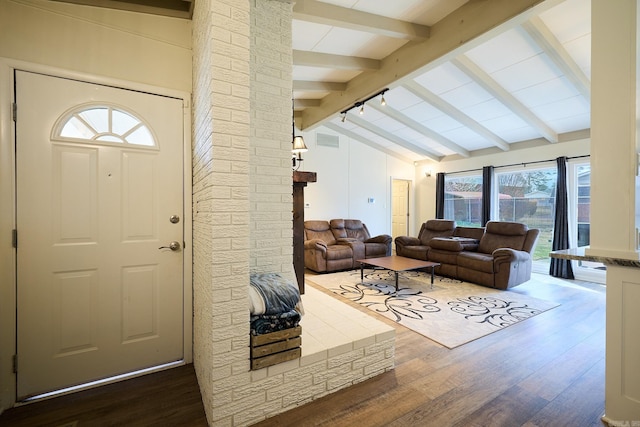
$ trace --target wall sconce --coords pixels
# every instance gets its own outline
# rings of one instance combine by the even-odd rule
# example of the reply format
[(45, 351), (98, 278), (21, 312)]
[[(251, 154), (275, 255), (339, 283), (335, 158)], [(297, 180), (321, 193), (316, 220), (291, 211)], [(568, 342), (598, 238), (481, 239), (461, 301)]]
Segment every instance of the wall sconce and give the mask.
[(431, 169), (427, 169), (423, 172), (425, 173), (425, 177), (429, 178), (430, 177), (432, 176), (432, 171)]
[(293, 152), (292, 161), (292, 166), (295, 171), (301, 166), (303, 160), (302, 153), (308, 151), (308, 149), (305, 144), (304, 140), (302, 136), (297, 136), (296, 137), (294, 133), (292, 144), (292, 154)]
[(292, 166), (293, 170), (298, 170), (303, 162), (302, 153), (308, 151), (307, 147), (302, 136), (295, 136), (295, 112), (294, 99), (292, 99)]

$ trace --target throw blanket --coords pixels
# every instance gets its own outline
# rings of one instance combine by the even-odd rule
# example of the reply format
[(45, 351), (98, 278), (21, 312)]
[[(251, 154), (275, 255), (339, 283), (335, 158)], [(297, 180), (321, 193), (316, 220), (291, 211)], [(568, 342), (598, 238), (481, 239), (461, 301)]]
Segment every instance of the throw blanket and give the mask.
[(283, 313), (298, 309), (302, 313), (300, 294), (298, 288), (295, 284), (276, 273), (265, 273), (263, 274), (255, 274), (250, 276), (249, 301), (250, 299), (250, 313), (253, 315), (270, 315)]
[(292, 310), (287, 312), (273, 315), (261, 315), (251, 316), (250, 331), (252, 335), (259, 335), (278, 331), (292, 328), (298, 326), (301, 319), (301, 315), (297, 310)]

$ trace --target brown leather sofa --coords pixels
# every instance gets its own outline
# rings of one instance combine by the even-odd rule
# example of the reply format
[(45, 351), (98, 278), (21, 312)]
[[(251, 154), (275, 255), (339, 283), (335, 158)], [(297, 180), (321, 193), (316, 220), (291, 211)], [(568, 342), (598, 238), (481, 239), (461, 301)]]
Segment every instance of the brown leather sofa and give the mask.
[(435, 219), (426, 221), (422, 225), (417, 238), (409, 236), (399, 236), (395, 238), (396, 255), (428, 261), (428, 253), (431, 248), (428, 243), (435, 237), (448, 237), (452, 236), (456, 227), (456, 222), (452, 220)]
[(359, 266), (358, 259), (370, 258), (387, 256), (391, 254), (392, 237), (386, 234), (371, 237), (366, 225), (359, 220), (351, 219), (332, 219), (331, 221), (317, 220), (304, 221), (305, 240), (304, 245), (304, 257), (305, 267), (313, 271), (321, 273), (351, 269)]
[[(485, 228), (465, 227), (454, 227), (448, 235), (435, 236), (428, 240), (420, 240), (421, 245), (407, 245), (407, 243), (416, 243), (416, 238), (396, 237), (396, 254), (403, 256), (437, 262), (441, 264), (435, 271), (439, 274), (498, 289), (506, 289), (523, 283), (531, 279), (532, 253), (539, 234), (539, 229), (530, 229), (524, 224), (511, 222), (489, 221)], [(450, 226), (450, 220), (431, 220), (422, 225), (421, 234), (439, 230)]]

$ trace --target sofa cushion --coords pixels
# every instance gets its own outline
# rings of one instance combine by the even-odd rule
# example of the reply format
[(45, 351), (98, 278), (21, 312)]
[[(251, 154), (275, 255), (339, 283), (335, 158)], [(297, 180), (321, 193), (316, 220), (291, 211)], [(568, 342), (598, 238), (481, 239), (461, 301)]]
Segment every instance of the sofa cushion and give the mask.
[(424, 223), (421, 229), (419, 236), (422, 245), (429, 245), (430, 240), (435, 237), (445, 237), (452, 236), (455, 228), (456, 224), (454, 220), (447, 220), (437, 219), (435, 220), (429, 220)]
[(365, 225), (360, 220), (350, 219), (332, 219), (330, 222), (331, 229), (336, 239), (341, 238), (354, 238), (363, 242), (371, 237)]
[(428, 250), (429, 252), (430, 247), (421, 245), (419, 246), (404, 246), (402, 249), (402, 256), (415, 259), (426, 261), (428, 260), (427, 256)]
[(333, 260), (337, 260), (347, 258), (353, 258), (353, 251), (351, 247), (347, 245), (332, 245), (327, 247), (327, 251), (326, 256), (327, 261)]
[(310, 240), (319, 239), (323, 241), (328, 245), (332, 245), (336, 244), (336, 240), (330, 228), (328, 221), (314, 220), (304, 221), (305, 235), (305, 240)]
[(479, 243), (478, 252), (490, 254), (495, 250), (499, 248), (510, 248), (516, 250), (522, 250), (526, 239), (528, 228), (525, 224), (509, 222), (491, 221), (487, 223), (485, 233)]
[(462, 252), (458, 254), (457, 263), (458, 267), (462, 267), (473, 270), (488, 273), (494, 273), (494, 269), (493, 256), (489, 254), (484, 253), (468, 252)]

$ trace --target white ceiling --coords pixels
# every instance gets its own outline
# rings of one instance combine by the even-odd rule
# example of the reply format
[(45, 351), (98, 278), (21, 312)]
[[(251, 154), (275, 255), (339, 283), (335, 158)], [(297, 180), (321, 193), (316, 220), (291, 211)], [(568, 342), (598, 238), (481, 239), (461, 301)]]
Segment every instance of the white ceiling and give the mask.
[[(293, 92), (296, 126), (303, 130), (325, 129), (359, 141), (405, 161), (440, 160), (448, 156), (472, 157), (486, 152), (510, 150), (517, 143), (553, 144), (560, 141), (588, 136), (590, 127), (590, 0), (293, 0), (292, 42), (293, 46)], [(57, 0), (189, 18), (196, 0)], [(386, 106), (380, 106), (380, 95), (366, 102), (363, 116), (353, 107), (342, 122), (340, 113), (386, 88)]]
[[(504, 1), (426, 0), (297, 0), (294, 6), (293, 38), (294, 60), (293, 72), (296, 125), (304, 130), (317, 129), (321, 125), (405, 160), (418, 161), (429, 158), (438, 161), (447, 156), (471, 157), (492, 150), (507, 151), (517, 143), (533, 141), (551, 143), (587, 135), (590, 127), (590, 0), (540, 1), (519, 2), (539, 5), (507, 23), (496, 11), (505, 5)], [(455, 29), (465, 20), (475, 20), (491, 31), (463, 44), (458, 40), (483, 29)], [(359, 107), (349, 110), (343, 123), (340, 112), (386, 88), (390, 88), (384, 95), (386, 106), (380, 106), (380, 96), (366, 102), (364, 115), (358, 114)], [(422, 55), (424, 60), (414, 58)]]

